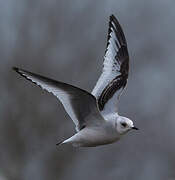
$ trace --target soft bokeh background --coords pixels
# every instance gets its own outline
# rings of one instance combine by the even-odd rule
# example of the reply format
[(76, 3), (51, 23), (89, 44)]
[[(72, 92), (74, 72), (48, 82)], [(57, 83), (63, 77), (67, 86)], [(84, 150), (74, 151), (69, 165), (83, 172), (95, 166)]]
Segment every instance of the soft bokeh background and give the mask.
[[(0, 0), (0, 129), (0, 180), (74, 180), (105, 179), (136, 180), (175, 180), (175, 120), (174, 116), (175, 102), (174, 94), (175, 90), (175, 11), (175, 0), (149, 0), (145, 1), (135, 0), (103, 0), (99, 1), (87, 0), (76, 0), (72, 1), (56, 0)], [(16, 66), (75, 85), (84, 89), (91, 91), (101, 72), (104, 52), (106, 44), (106, 37), (108, 26), (108, 16), (113, 13), (117, 16), (124, 30), (127, 39), (130, 56), (130, 74), (128, 86), (120, 101), (120, 114), (130, 117), (141, 130), (137, 132), (131, 132), (119, 142), (115, 144), (93, 148), (73, 148), (69, 146), (63, 146), (56, 150), (56, 142), (70, 136), (75, 132), (73, 124), (61, 105), (56, 98), (30, 83), (11, 70), (11, 66)]]

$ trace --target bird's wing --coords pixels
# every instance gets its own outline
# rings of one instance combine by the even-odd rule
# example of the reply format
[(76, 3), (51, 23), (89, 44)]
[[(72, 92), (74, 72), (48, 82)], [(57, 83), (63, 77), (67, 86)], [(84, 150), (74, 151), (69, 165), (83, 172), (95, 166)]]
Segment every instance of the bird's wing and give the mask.
[(109, 27), (108, 32), (107, 45), (104, 58), (103, 67), (103, 71), (92, 92), (92, 94), (96, 97), (98, 101), (98, 105), (102, 115), (105, 115), (118, 112), (117, 105), (119, 98), (120, 95), (127, 83), (129, 67), (129, 57), (128, 53), (127, 44), (123, 31), (118, 21), (113, 14), (110, 16)]
[(98, 109), (96, 98), (92, 95), (84, 90), (62, 82), (59, 82), (37, 74), (29, 72), (25, 70), (14, 67), (13, 69), (28, 80), (34, 83), (39, 86), (43, 89), (51, 93), (57, 97), (60, 100), (64, 107), (67, 112), (72, 119), (76, 126), (76, 130), (78, 131), (85, 127), (86, 126), (90, 126), (93, 124), (100, 123), (104, 120), (103, 119)]

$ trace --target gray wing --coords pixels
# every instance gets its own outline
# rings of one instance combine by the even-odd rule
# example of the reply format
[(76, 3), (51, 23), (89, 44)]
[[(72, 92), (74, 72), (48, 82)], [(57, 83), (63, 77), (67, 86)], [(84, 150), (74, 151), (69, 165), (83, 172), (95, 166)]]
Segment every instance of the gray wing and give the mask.
[(110, 16), (109, 27), (108, 32), (107, 45), (104, 58), (103, 67), (103, 71), (92, 92), (92, 94), (96, 97), (98, 101), (98, 105), (101, 112), (104, 116), (105, 115), (118, 112), (117, 106), (120, 94), (121, 94), (127, 83), (129, 67), (129, 57), (127, 47), (127, 43), (122, 29), (118, 21), (113, 14)]
[(56, 81), (40, 75), (21, 69), (14, 67), (13, 69), (28, 80), (34, 83), (39, 86), (43, 89), (51, 93), (57, 97), (60, 100), (64, 107), (67, 112), (72, 119), (76, 126), (76, 131), (80, 130), (86, 126), (92, 125), (93, 124), (102, 122), (103, 120), (102, 116), (101, 116), (97, 106), (96, 98), (92, 95), (84, 90), (65, 83)]

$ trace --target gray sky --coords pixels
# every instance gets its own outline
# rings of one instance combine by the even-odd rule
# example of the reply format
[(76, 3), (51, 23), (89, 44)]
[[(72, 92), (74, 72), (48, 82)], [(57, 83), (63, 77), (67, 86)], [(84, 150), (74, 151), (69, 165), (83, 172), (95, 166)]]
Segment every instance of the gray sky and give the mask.
[[(174, 99), (175, 83), (174, 79), (175, 53), (174, 49), (175, 39), (175, 26), (174, 22), (175, 16), (175, 2), (171, 0), (149, 0), (145, 1), (133, 0), (111, 0), (105, 1), (79, 0), (69, 1), (13, 0), (0, 0), (0, 52), (1, 56), (0, 65), (0, 98), (0, 180), (46, 180), (50, 179), (55, 180), (81, 179), (85, 180), (94, 179), (151, 180), (175, 180), (175, 173), (174, 169), (175, 161), (174, 151), (175, 149), (174, 132), (175, 124), (174, 115), (175, 103)], [(127, 39), (130, 56), (130, 73), (128, 86), (120, 101), (120, 114), (131, 118), (139, 128), (139, 132), (131, 132), (119, 142), (111, 145), (94, 148), (81, 148), (77, 149), (67, 146), (56, 149), (55, 143), (74, 134), (74, 125), (56, 98), (21, 78), (11, 70), (11, 66), (16, 66), (75, 85), (84, 89), (91, 91), (101, 72), (105, 48), (109, 17), (112, 13), (118, 18), (124, 30)]]

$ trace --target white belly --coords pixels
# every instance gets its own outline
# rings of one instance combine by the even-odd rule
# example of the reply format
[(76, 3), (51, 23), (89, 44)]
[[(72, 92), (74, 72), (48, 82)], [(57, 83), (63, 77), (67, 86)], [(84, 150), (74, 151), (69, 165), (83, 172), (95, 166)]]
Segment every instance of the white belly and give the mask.
[(110, 144), (119, 140), (120, 139), (120, 135), (114, 130), (110, 130), (110, 132), (108, 129), (100, 127), (95, 127), (91, 128), (85, 128), (83, 129), (79, 132), (70, 138), (63, 142), (66, 143), (70, 143), (74, 146), (83, 147), (93, 147), (101, 145)]

